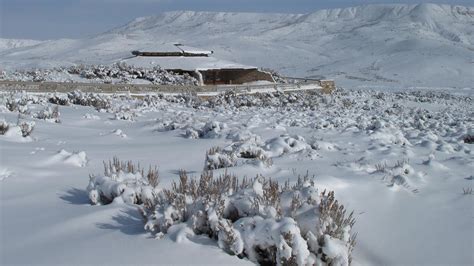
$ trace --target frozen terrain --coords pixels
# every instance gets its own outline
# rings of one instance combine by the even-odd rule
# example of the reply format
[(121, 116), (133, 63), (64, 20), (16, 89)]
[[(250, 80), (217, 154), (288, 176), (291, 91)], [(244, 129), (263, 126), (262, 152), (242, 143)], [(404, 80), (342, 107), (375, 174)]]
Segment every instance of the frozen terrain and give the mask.
[[(337, 85), (345, 85), (329, 95), (316, 91), (270, 92), (243, 95), (232, 92), (199, 98), (196, 94), (113, 94), (0, 92), (0, 265), (29, 264), (125, 264), (129, 265), (166, 264), (238, 265), (264, 261), (265, 256), (300, 264), (328, 261), (344, 266), (352, 259), (352, 265), (474, 265), (474, 103), (474, 9), (470, 7), (428, 4), (415, 5), (373, 5), (342, 9), (323, 10), (308, 14), (269, 14), (178, 11), (137, 19), (125, 25), (90, 38), (41, 41), (0, 39), (0, 79), (10, 79), (13, 71), (37, 68), (43, 69), (13, 74), (17, 80), (101, 82), (113, 83), (134, 82), (183, 85), (196, 83), (196, 78), (168, 73), (156, 65), (146, 70), (119, 64), (129, 59), (131, 50), (152, 50), (157, 44), (178, 42), (205, 50), (213, 50), (216, 58), (274, 69), (285, 75), (335, 79)], [(218, 181), (201, 184), (211, 171)], [(325, 191), (335, 191), (335, 200)], [(352, 251), (354, 233), (357, 243)], [(328, 212), (334, 205), (338, 211)]]
[(5, 69), (40, 67), (47, 68), (77, 64), (112, 64), (130, 56), (130, 50), (151, 49), (158, 44), (178, 42), (205, 50), (213, 50), (216, 57), (244, 64), (275, 69), (289, 76), (328, 78), (336, 79), (341, 85), (377, 85), (395, 87), (426, 87), (424, 86), (470, 88), (474, 82), (473, 68), (474, 34), (474, 9), (469, 7), (429, 4), (413, 5), (372, 5), (341, 9), (323, 10), (308, 14), (270, 14), (194, 12), (182, 11), (165, 13), (152, 17), (139, 18), (125, 25), (90, 38), (76, 40), (66, 39), (39, 42), (18, 40), (0, 40), (0, 66)]
[[(89, 174), (101, 176), (104, 162), (116, 156), (123, 160), (133, 160), (145, 167), (157, 165), (160, 177), (159, 187), (165, 188), (178, 179), (180, 170), (186, 170), (190, 176), (199, 176), (204, 168), (213, 169), (215, 175), (226, 171), (239, 177), (253, 177), (259, 174), (277, 181), (295, 183), (298, 175), (314, 177), (315, 186), (321, 193), (324, 189), (335, 190), (337, 200), (353, 213), (356, 220), (353, 231), (358, 233), (353, 259), (354, 265), (425, 265), (430, 264), (469, 265), (473, 264), (474, 197), (466, 191), (473, 187), (474, 160), (472, 138), (474, 134), (474, 113), (471, 90), (435, 90), (391, 92), (387, 91), (338, 89), (331, 95), (322, 95), (317, 92), (270, 93), (238, 96), (230, 94), (204, 100), (191, 96), (151, 96), (136, 98), (108, 95), (81, 98), (80, 93), (71, 94), (71, 105), (54, 108), (54, 103), (65, 104), (67, 96), (63, 94), (0, 94), (0, 117), (0, 154), (1, 264), (181, 264), (249, 264), (248, 260), (229, 255), (218, 247), (218, 243), (203, 235), (195, 235), (183, 226), (176, 227), (158, 240), (145, 230), (143, 219), (135, 206), (126, 204), (126, 195), (108, 205), (91, 206)], [(212, 147), (219, 147), (223, 160), (216, 159), (219, 153), (207, 152)], [(252, 192), (263, 193), (255, 183)]]

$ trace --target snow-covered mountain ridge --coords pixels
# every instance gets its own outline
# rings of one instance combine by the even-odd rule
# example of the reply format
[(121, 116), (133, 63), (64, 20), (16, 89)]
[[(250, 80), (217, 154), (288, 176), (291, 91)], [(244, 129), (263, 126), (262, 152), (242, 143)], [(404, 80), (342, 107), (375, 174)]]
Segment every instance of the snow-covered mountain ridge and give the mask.
[(37, 44), (10, 48), (0, 45), (0, 64), (7, 69), (31, 67), (48, 67), (83, 63), (90, 64), (110, 64), (128, 56), (131, 50), (147, 48), (152, 49), (157, 42), (179, 42), (196, 47), (213, 50), (216, 57), (236, 61), (240, 63), (276, 69), (287, 75), (296, 76), (334, 78), (342, 84), (359, 85), (424, 86), (471, 87), (474, 82), (473, 68), (474, 36), (474, 7), (428, 4), (413, 5), (371, 5), (339, 9), (322, 10), (307, 14), (275, 14), (179, 11), (163, 13), (157, 16), (138, 18), (127, 24), (91, 38), (76, 40), (64, 40), (48, 41)]

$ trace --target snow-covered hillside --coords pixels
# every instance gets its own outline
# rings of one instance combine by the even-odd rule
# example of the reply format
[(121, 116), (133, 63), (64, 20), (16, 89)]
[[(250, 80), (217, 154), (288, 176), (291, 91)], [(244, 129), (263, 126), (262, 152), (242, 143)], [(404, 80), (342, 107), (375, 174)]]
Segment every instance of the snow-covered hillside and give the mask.
[(29, 47), (42, 43), (42, 41), (33, 40), (21, 39), (1, 39), (0, 37), (0, 52), (11, 49), (26, 47)]
[(246, 64), (276, 69), (287, 75), (332, 78), (337, 80), (339, 84), (348, 85), (428, 86), (471, 87), (474, 82), (473, 68), (474, 38), (474, 8), (470, 7), (428, 4), (413, 5), (372, 5), (341, 9), (323, 10), (308, 14), (279, 14), (192, 12), (188, 11), (170, 12), (151, 17), (139, 18), (126, 25), (88, 39), (44, 41), (33, 46), (11, 45), (0, 50), (0, 63), (5, 69), (36, 67), (47, 67), (82, 63), (91, 64), (110, 64), (129, 56), (131, 50), (147, 48), (152, 49), (156, 43), (177, 42), (214, 51), (216, 57)]

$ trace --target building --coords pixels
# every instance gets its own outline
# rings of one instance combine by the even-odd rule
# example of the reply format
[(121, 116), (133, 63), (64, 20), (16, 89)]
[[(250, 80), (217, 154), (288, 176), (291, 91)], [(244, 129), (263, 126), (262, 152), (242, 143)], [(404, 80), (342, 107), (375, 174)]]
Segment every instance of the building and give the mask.
[(206, 51), (178, 44), (174, 44), (162, 43), (164, 44), (153, 45), (151, 48), (132, 51), (133, 56), (122, 61), (128, 64), (134, 66), (147, 67), (158, 66), (169, 71), (182, 74), (187, 73), (195, 77), (204, 85), (239, 84), (258, 82), (275, 82), (271, 74), (252, 66), (248, 66), (225, 60), (218, 59), (213, 56), (213, 51)]

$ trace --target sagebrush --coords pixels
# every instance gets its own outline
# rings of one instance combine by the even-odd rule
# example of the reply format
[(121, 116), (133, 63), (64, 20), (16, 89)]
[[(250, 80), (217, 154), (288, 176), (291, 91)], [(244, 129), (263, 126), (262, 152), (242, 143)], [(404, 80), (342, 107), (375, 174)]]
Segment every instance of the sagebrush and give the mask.
[(157, 168), (151, 168), (146, 175), (140, 166), (131, 162), (122, 162), (115, 157), (112, 161), (104, 163), (104, 175), (91, 176), (88, 190), (92, 204), (107, 204), (113, 201), (138, 205), (145, 222), (145, 229), (159, 238), (164, 236), (172, 228), (185, 228), (194, 234), (202, 234), (216, 240), (219, 246), (229, 254), (245, 257), (252, 261), (260, 264), (293, 265), (319, 264), (324, 265), (348, 265), (351, 260), (351, 254), (355, 244), (355, 235), (350, 233), (355, 221), (352, 213), (348, 214), (344, 206), (335, 199), (334, 192), (318, 191), (313, 180), (309, 176), (299, 177), (296, 183), (292, 184), (288, 181), (281, 185), (278, 181), (258, 175), (254, 178), (240, 178), (227, 172), (216, 177), (212, 171), (205, 171), (197, 178), (191, 177), (184, 171), (180, 172), (178, 181), (173, 182), (170, 188), (159, 188)]

